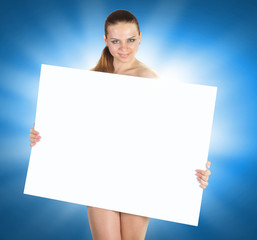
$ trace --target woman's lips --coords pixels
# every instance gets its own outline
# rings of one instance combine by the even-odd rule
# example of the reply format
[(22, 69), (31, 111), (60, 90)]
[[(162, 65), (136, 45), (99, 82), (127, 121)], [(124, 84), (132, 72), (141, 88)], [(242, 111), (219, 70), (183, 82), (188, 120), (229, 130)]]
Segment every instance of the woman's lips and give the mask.
[(125, 58), (129, 56), (129, 54), (119, 54), (120, 57)]

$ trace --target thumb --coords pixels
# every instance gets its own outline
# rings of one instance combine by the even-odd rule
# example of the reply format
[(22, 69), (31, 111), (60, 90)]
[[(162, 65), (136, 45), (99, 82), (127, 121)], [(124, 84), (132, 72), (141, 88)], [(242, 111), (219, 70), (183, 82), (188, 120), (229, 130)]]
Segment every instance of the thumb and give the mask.
[(212, 163), (208, 160), (206, 164), (206, 167), (209, 168), (210, 168), (211, 164)]

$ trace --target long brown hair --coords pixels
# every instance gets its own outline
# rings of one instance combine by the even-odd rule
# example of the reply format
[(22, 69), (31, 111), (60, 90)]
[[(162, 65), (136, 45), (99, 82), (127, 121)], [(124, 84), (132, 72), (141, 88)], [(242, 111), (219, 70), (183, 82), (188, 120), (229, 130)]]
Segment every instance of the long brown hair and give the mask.
[[(105, 36), (107, 39), (108, 30), (108, 26), (116, 24), (120, 22), (133, 23), (137, 24), (136, 25), (140, 34), (140, 30), (138, 21), (136, 17), (130, 12), (126, 10), (117, 10), (113, 12), (106, 18), (104, 29), (105, 31)], [(112, 73), (114, 72), (113, 59), (113, 57), (110, 52), (108, 47), (106, 46), (103, 50), (100, 58), (96, 66), (92, 69), (90, 70), (95, 71), (96, 71)]]

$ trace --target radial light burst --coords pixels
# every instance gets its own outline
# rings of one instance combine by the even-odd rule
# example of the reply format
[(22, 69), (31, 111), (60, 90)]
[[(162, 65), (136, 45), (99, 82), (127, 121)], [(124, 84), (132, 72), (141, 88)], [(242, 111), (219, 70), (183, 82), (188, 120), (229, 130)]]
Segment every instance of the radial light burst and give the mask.
[(23, 191), (29, 160), (30, 149), (28, 135), (35, 119), (37, 95), (41, 64), (46, 64), (85, 69), (91, 69), (96, 63), (105, 45), (103, 39), (105, 19), (111, 11), (118, 9), (128, 9), (137, 16), (142, 29), (142, 39), (137, 58), (154, 69), (160, 77), (172, 81), (217, 86), (218, 88), (209, 156), (212, 162), (210, 184), (203, 196), (200, 224), (198, 228), (151, 219), (146, 239), (253, 239), (256, 235), (256, 209), (257, 194), (254, 190), (256, 181), (257, 145), (256, 139), (257, 125), (256, 42), (257, 4), (253, 1), (206, 1), (202, 0), (196, 1), (181, 0), (167, 1), (114, 1), (98, 0), (92, 1), (72, 0), (19, 1), (13, 0), (1, 2), (0, 15), (0, 64), (1, 68), (0, 89), (0, 164), (1, 195), (0, 206), (1, 226), (0, 239), (86, 239), (90, 239), (90, 231), (86, 215), (86, 207), (79, 206), (52, 200), (23, 195)]

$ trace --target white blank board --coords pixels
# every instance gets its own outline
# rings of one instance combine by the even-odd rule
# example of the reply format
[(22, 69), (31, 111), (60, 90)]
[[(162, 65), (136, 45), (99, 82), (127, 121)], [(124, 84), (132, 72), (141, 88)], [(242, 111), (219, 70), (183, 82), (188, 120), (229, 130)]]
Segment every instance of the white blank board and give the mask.
[(138, 215), (197, 226), (199, 217), (202, 195), (202, 190), (195, 174), (195, 169), (205, 169), (205, 164), (208, 158), (208, 153), (216, 95), (216, 87), (188, 84), (176, 84), (166, 80), (144, 78), (59, 67), (46, 65), (42, 65), (35, 123), (36, 127), (42, 137), (41, 141), (32, 149), (24, 192), (26, 194), (128, 213)]

